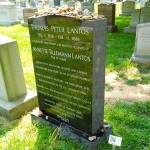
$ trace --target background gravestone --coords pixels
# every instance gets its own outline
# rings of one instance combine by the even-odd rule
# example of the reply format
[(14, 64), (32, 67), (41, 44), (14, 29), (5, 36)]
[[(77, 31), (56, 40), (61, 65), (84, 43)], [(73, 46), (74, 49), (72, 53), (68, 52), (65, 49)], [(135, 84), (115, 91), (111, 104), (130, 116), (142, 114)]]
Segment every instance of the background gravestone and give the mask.
[(21, 24), (24, 26), (28, 26), (28, 18), (36, 14), (34, 13), (38, 11), (36, 8), (25, 8), (24, 10), (23, 8), (23, 13), (24, 23)]
[(30, 4), (32, 8), (36, 8), (36, 0), (31, 0)]
[(141, 24), (137, 25), (136, 34), (135, 49), (134, 54), (132, 56), (131, 61), (140, 63), (149, 64), (150, 66), (150, 23), (144, 23), (146, 24)]
[[(104, 96), (105, 74), (105, 58), (106, 36), (106, 19), (92, 20), (82, 21), (74, 18), (56, 15), (54, 16), (49, 15), (35, 18), (29, 18), (28, 22), (29, 24), (29, 28), (33, 59), (39, 103), (39, 107), (42, 112), (51, 118), (55, 119), (63, 123), (67, 124), (77, 130), (84, 132), (84, 136), (91, 135), (95, 133), (103, 126), (104, 112)], [(41, 20), (45, 20), (44, 23), (39, 21)]]
[(132, 11), (135, 9), (135, 1), (126, 1), (122, 2), (122, 13), (118, 15), (123, 16), (130, 16)]
[(75, 2), (70, 2), (72, 1), (68, 2), (70, 1), (67, 2), (69, 8), (70, 7), (74, 7), (75, 9)]
[(143, 6), (141, 9), (136, 9), (132, 11), (131, 16), (130, 26), (125, 28), (124, 27), (124, 32), (129, 33), (135, 33), (136, 31), (136, 26), (139, 24), (146, 23), (150, 22), (150, 2), (147, 2), (144, 8)]
[(84, 12), (85, 9), (87, 9), (91, 12), (94, 12), (94, 3), (86, 2), (81, 2), (81, 8)]
[(67, 2), (64, 0), (60, 0), (60, 7), (67, 7)]
[(141, 9), (134, 9), (131, 14), (131, 18), (130, 25), (129, 27), (125, 27), (124, 30), (125, 33), (135, 33), (136, 31), (136, 27), (140, 22), (140, 17)]
[(49, 5), (49, 8), (54, 7), (54, 0), (49, 0), (49, 4), (48, 2)]
[(117, 26), (115, 24), (115, 11), (116, 5), (114, 4), (100, 4), (98, 7), (98, 15), (101, 15), (105, 17), (106, 19), (107, 17), (107, 30), (110, 32), (116, 32), (117, 30)]
[(54, 6), (60, 6), (60, 0), (54, 0)]
[(23, 20), (23, 11), (24, 7), (17, 7), (17, 19), (19, 20)]
[(34, 92), (27, 92), (23, 71), (19, 54), (18, 46), (17, 45), (17, 41), (13, 39), (11, 39), (5, 36), (1, 35), (0, 36), (0, 84), (0, 115), (3, 115), (12, 119), (19, 117), (21, 115), (28, 110), (30, 110), (35, 106), (37, 105), (36, 98), (36, 93)]
[(45, 8), (44, 7), (44, 5), (42, 1), (38, 1), (37, 3), (37, 7), (41, 9)]
[(150, 7), (150, 1), (146, 1), (148, 2), (145, 2), (145, 7)]
[(140, 21), (140, 23), (146, 23), (150, 22), (150, 7), (146, 6), (148, 7), (145, 7), (141, 8)]
[(16, 24), (21, 23), (18, 19), (17, 21), (17, 15), (16, 8), (15, 4), (8, 2), (0, 2), (0, 25), (2, 25), (7, 26)]

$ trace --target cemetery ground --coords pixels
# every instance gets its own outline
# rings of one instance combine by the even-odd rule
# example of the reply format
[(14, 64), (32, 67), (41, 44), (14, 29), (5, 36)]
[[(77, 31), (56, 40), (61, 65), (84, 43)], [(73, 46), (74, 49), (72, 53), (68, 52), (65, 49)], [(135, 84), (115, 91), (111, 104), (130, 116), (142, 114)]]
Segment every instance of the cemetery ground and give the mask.
[[(116, 24), (119, 28), (117, 33), (107, 33), (106, 62), (106, 73), (105, 96), (105, 120), (110, 123), (113, 127), (113, 135), (119, 136), (123, 138), (121, 147), (117, 147), (116, 149), (127, 150), (150, 150), (150, 82), (150, 66), (145, 66), (129, 62), (134, 50), (135, 38), (135, 34), (131, 34), (123, 33), (123, 29), (129, 25), (130, 17), (116, 17)], [(5, 150), (22, 150), (26, 149), (31, 150), (72, 150), (76, 149), (78, 150), (82, 150), (85, 148), (72, 140), (61, 139), (59, 138), (52, 140), (54, 135), (53, 134), (54, 130), (48, 125), (40, 123), (32, 124), (30, 115), (27, 111), (27, 113), (19, 119), (11, 121), (3, 117), (0, 117), (0, 149)], [(2, 34), (17, 40), (21, 57), (26, 82), (28, 90), (35, 90), (35, 82), (32, 61), (31, 49), (29, 39), (29, 35), (28, 28), (20, 25), (16, 25), (9, 27), (0, 27), (0, 34)], [(105, 142), (99, 145), (99, 149), (103, 150), (107, 150), (112, 149), (112, 146), (107, 143), (109, 142)]]

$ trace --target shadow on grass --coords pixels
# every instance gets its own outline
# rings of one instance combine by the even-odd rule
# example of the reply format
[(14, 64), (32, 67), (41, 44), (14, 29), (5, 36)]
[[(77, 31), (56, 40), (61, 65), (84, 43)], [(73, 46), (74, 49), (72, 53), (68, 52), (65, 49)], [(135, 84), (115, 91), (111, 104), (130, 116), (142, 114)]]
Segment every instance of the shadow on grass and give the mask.
[(112, 106), (106, 106), (105, 113), (105, 117), (113, 126), (113, 130), (115, 135), (117, 136), (121, 136), (123, 139), (121, 148), (117, 148), (123, 150), (132, 150), (130, 149), (139, 150), (148, 150), (150, 147), (149, 138), (150, 140), (150, 133), (149, 135), (150, 127), (150, 101), (146, 101), (148, 102), (136, 102), (132, 104), (127, 103), (123, 102), (119, 102)]
[(45, 120), (44, 122), (32, 120), (32, 121), (35, 125), (35, 122), (38, 130), (37, 139), (35, 145), (35, 149), (44, 150), (73, 150), (75, 149), (80, 150), (84, 150), (84, 147), (82, 145), (75, 142), (71, 140), (65, 139), (60, 139), (59, 136), (51, 142), (51, 140), (53, 137), (54, 130), (51, 125), (50, 123), (45, 123)]

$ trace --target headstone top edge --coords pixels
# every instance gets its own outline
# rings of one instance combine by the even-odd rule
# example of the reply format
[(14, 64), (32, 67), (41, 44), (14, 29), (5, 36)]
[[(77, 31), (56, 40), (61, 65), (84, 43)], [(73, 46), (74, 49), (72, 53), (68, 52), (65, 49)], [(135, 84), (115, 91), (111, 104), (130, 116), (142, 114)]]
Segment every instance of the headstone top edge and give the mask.
[(150, 23), (144, 23), (143, 24), (139, 24), (138, 23), (137, 28), (147, 27), (150, 27)]
[[(32, 19), (30, 20), (44, 17), (48, 17), (51, 16), (54, 17), (52, 16), (59, 17), (72, 18), (73, 19), (80, 20), (78, 19), (77, 19), (74, 17), (65, 16), (61, 15), (50, 15), (36, 16), (35, 15), (30, 17), (27, 19)], [(86, 19), (88, 20), (81, 19), (81, 21), (86, 21), (95, 22), (101, 20), (106, 20), (106, 18), (99, 18), (95, 19)]]
[(16, 40), (8, 37), (1, 34), (0, 33), (0, 37), (1, 41), (0, 39), (0, 45), (6, 44), (11, 42), (15, 42)]

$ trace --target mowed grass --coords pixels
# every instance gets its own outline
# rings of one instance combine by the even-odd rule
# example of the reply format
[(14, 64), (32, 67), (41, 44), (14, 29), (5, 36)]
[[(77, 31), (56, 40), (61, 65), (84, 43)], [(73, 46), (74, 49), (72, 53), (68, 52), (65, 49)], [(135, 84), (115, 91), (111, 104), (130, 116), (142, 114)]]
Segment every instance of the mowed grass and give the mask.
[[(71, 140), (64, 139), (58, 138), (52, 143), (50, 142), (54, 131), (50, 125), (39, 123), (32, 124), (30, 113), (27, 113), (19, 119), (11, 121), (3, 117), (0, 117), (0, 150), (65, 150), (84, 150), (83, 146)], [(121, 147), (117, 147), (116, 149), (127, 150), (150, 150), (150, 102), (143, 102), (127, 103), (126, 101), (122, 101), (111, 105), (105, 105), (105, 119), (113, 125), (113, 134), (117, 136), (121, 136), (123, 138)], [(129, 26), (130, 17), (116, 17), (116, 23), (118, 26), (118, 33), (107, 33), (106, 69), (106, 73), (113, 72), (117, 72), (119, 76), (118, 77), (126, 81), (128, 84), (133, 86), (137, 83), (150, 84), (150, 68), (130, 62), (130, 59), (134, 51), (135, 39), (135, 34), (129, 34), (123, 33), (124, 27)], [(25, 77), (26, 82), (28, 90), (35, 90), (35, 83), (33, 67), (31, 51), (29, 35), (28, 28), (20, 25), (15, 25), (10, 27), (6, 27), (0, 26), (0, 33), (9, 37), (17, 40), (20, 54)], [(99, 148), (101, 150), (111, 150), (113, 147), (106, 142), (100, 145)], [(132, 70), (136, 70), (136, 76), (135, 74)]]

